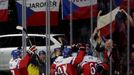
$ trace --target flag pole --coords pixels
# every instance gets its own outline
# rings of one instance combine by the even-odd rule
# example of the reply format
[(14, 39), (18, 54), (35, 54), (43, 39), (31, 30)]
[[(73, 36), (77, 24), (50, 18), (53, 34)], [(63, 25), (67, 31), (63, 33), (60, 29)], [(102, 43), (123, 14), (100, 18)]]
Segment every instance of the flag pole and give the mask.
[(46, 62), (46, 75), (50, 75), (50, 0), (46, 0), (47, 5), (46, 10), (46, 52), (47, 50), (46, 55), (47, 55)]
[[(129, 65), (129, 61), (130, 57), (129, 59), (130, 53), (130, 47), (129, 49), (130, 45), (130, 39), (129, 39), (130, 37), (129, 33), (130, 35), (130, 24), (128, 20), (127, 25), (127, 75), (129, 75), (130, 66)], [(130, 0), (128, 0), (127, 7), (127, 11), (130, 16)]]
[[(90, 8), (91, 8), (91, 11), (88, 12), (91, 12), (90, 15), (91, 16), (90, 21), (90, 37), (93, 32), (93, 18), (92, 17), (93, 13), (93, 9), (92, 4)], [(91, 50), (93, 50), (93, 46), (91, 44)], [(93, 0), (91, 0), (91, 5), (93, 2)]]
[[(22, 27), (26, 29), (26, 0), (23, 0), (22, 3)], [(24, 51), (23, 52), (23, 57), (26, 53), (26, 45), (27, 47), (26, 42), (26, 34), (23, 30), (22, 33), (22, 46)]]
[(92, 3), (93, 5), (93, 0), (91, 0), (91, 12), (90, 10), (91, 14), (90, 12), (91, 19), (90, 17), (90, 22), (91, 26), (90, 24), (91, 33), (92, 35), (93, 29), (93, 8)]
[[(108, 75), (112, 75), (112, 56), (110, 56), (110, 74)], [(110, 39), (112, 39), (112, 22), (110, 24)], [(112, 11), (112, 3), (113, 5), (112, 1), (113, 0), (110, 0), (110, 11)], [(113, 18), (112, 13), (110, 13), (110, 17), (111, 15), (110, 20), (112, 21), (112, 16)], [(112, 50), (113, 49), (110, 49), (110, 53)]]
[(70, 23), (69, 21), (70, 29), (70, 47), (72, 45), (73, 39), (73, 30), (72, 27), (73, 29), (73, 25), (72, 16), (73, 16), (72, 13), (72, 0), (70, 0)]
[(64, 12), (63, 9), (63, 4), (62, 0), (61, 1), (61, 12), (62, 12), (61, 16), (62, 20), (64, 19), (63, 12)]

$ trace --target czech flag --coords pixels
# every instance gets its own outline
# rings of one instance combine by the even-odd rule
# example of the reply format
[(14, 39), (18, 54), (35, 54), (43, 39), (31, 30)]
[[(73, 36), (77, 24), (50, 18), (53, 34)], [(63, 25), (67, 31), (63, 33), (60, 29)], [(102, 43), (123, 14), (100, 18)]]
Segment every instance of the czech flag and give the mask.
[[(111, 30), (113, 33), (115, 31), (116, 27), (116, 25), (115, 18), (120, 9), (120, 7), (118, 7), (116, 8), (110, 12), (105, 15), (101, 16), (98, 17), (97, 23), (97, 27), (100, 31), (100, 35), (102, 36), (106, 36), (110, 34), (111, 32), (110, 31), (110, 27), (112, 27)], [(110, 26), (110, 25), (111, 25), (112, 26)]]
[[(48, 5), (46, 0), (26, 0), (26, 17), (27, 21), (26, 19), (27, 23), (27, 26), (44, 26), (46, 23), (46, 11), (47, 11), (46, 9)], [(59, 9), (60, 0), (50, 0), (49, 4), (50, 6), (50, 25), (54, 26), (57, 25), (58, 25), (58, 21)], [(22, 24), (22, 0), (17, 0), (16, 3), (17, 10), (18, 14), (18, 24)]]
[(3, 22), (8, 21), (8, 0), (0, 0), (0, 22)]
[(78, 19), (83, 19), (92, 18), (97, 16), (97, 10), (98, 12), (97, 7), (97, 0), (72, 0), (72, 2), (69, 1), (71, 0), (61, 0), (62, 2), (61, 1), (62, 5), (62, 19), (66, 19), (65, 20), (70, 18), (70, 14), (72, 14), (72, 19), (75, 19), (73, 20)]

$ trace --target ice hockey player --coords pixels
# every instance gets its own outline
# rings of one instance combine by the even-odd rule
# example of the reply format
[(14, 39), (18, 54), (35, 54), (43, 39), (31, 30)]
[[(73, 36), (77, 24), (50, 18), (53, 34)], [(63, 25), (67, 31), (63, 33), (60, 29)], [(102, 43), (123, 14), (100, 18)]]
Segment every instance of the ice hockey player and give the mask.
[(85, 44), (80, 44), (79, 47), (79, 51), (77, 55), (75, 56), (71, 56), (72, 52), (70, 48), (64, 47), (64, 48), (62, 52), (62, 56), (57, 57), (56, 59), (51, 66), (51, 72), (50, 70), (51, 75), (78, 75), (77, 68), (78, 64), (82, 61), (84, 56), (85, 56), (85, 51), (86, 49)]
[(20, 49), (13, 50), (11, 53), (12, 58), (10, 59), (9, 64), (9, 68), (12, 74), (13, 75), (28, 75), (27, 68), (27, 66), (31, 57), (32, 53), (33, 55), (36, 50), (37, 50), (35, 45), (33, 45), (33, 46), (28, 49), (30, 50), (27, 50), (27, 53), (23, 59), (22, 56), (22, 50)]

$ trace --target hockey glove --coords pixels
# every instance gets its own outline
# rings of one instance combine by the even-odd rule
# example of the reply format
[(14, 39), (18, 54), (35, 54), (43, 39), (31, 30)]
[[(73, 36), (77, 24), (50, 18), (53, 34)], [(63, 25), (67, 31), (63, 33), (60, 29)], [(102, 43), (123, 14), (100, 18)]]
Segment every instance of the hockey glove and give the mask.
[(28, 49), (27, 52), (29, 54), (34, 54), (34, 53), (37, 49), (35, 45), (34, 45)]

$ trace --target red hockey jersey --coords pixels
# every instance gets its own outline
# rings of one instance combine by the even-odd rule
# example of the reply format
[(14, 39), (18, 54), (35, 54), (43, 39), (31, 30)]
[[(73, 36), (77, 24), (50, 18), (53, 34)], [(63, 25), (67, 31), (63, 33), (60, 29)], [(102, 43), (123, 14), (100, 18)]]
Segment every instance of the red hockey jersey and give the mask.
[(56, 74), (61, 75), (78, 75), (77, 70), (77, 65), (82, 61), (84, 56), (85, 56), (85, 51), (84, 50), (80, 50), (80, 52), (76, 55), (78, 56), (76, 56), (71, 57), (63, 58), (63, 56), (59, 56), (54, 62), (51, 66), (51, 75), (58, 75)]
[(96, 75), (97, 71), (96, 73), (96, 65), (102, 63), (102, 61), (96, 57), (95, 57), (88, 55), (89, 56), (85, 56), (82, 62), (81, 62), (79, 66), (81, 67), (83, 75)]
[(15, 59), (11, 59), (9, 62), (9, 68), (12, 74), (13, 75), (28, 75), (27, 68), (28, 63), (30, 59), (30, 55), (27, 54), (23, 59), (19, 58)]

